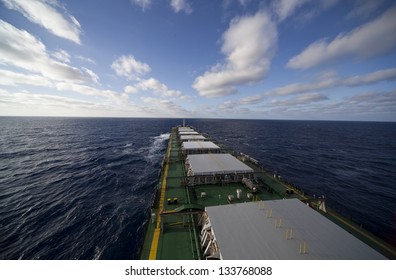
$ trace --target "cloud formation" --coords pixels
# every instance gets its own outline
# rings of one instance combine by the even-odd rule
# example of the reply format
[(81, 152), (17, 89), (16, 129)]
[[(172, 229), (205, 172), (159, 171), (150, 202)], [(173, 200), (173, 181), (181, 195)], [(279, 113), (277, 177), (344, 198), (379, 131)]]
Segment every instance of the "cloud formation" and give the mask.
[[(168, 0), (170, 1), (169, 3), (171, 7), (175, 13), (184, 12), (187, 14), (191, 14), (192, 12), (192, 7), (188, 0)], [(143, 11), (145, 11), (150, 8), (153, 2), (152, 0), (131, 0), (131, 3), (135, 5), (140, 7)]]
[(2, 0), (7, 8), (15, 10), (22, 13), (28, 20), (43, 27), (53, 34), (62, 38), (67, 39), (81, 45), (80, 35), (81, 33), (81, 27), (78, 21), (55, 1), (41, 0), (32, 1), (30, 0)]
[(152, 3), (152, 0), (131, 0), (131, 3), (140, 7), (144, 12), (147, 9), (149, 9)]
[(105, 99), (101, 101), (97, 100), (93, 101), (83, 100), (50, 94), (42, 94), (22, 92), (8, 92), (0, 89), (0, 111), (5, 115), (15, 115), (12, 113), (16, 110), (20, 113), (17, 115), (35, 116), (51, 115), (74, 116), (109, 116), (107, 117), (122, 116), (126, 117), (132, 114), (138, 116), (147, 117), (151, 115), (148, 112), (147, 108), (135, 105), (135, 104), (128, 102), (121, 96), (113, 102), (113, 100)]
[(366, 116), (371, 115), (375, 118), (383, 119), (381, 116), (394, 120), (394, 113), (396, 110), (396, 90), (391, 90), (389, 91), (367, 92), (363, 92), (350, 97), (346, 97), (340, 100), (336, 101), (317, 104), (315, 107), (308, 108), (304, 108), (303, 112), (299, 112), (315, 115), (319, 115), (319, 114), (325, 118), (338, 119), (344, 119), (346, 115), (350, 119), (360, 119), (360, 116)]
[(323, 63), (349, 55), (357, 55), (358, 57), (365, 58), (371, 57), (388, 52), (396, 47), (396, 26), (395, 22), (396, 14), (396, 7), (392, 7), (378, 18), (372, 21), (358, 27), (347, 33), (341, 33), (333, 40), (329, 42), (325, 39), (321, 39), (311, 44), (299, 54), (290, 59), (286, 66), (293, 69), (304, 69), (311, 68)]
[(90, 69), (83, 67), (82, 68), (82, 69), (86, 74), (89, 78), (89, 79), (93, 81), (94, 83), (99, 84), (99, 76), (94, 72)]
[(58, 51), (53, 53), (52, 56), (62, 62), (66, 63), (70, 63), (70, 57), (69, 53), (68, 53), (64, 50), (60, 50)]
[(153, 114), (153, 115), (157, 115), (159, 111), (160, 112), (166, 116), (171, 117), (185, 117), (191, 115), (189, 111), (169, 100), (150, 97), (143, 97), (140, 99), (151, 107), (148, 107), (152, 110)]
[(396, 68), (386, 69), (380, 70), (366, 74), (343, 78), (327, 78), (317, 81), (313, 83), (296, 83), (273, 89), (269, 91), (264, 95), (273, 96), (284, 96), (296, 94), (313, 91), (323, 90), (331, 88), (345, 86), (350, 87), (354, 87), (366, 85), (384, 81), (391, 81), (396, 80)]
[(193, 84), (193, 88), (197, 90), (201, 96), (210, 97), (223, 96), (232, 94), (236, 92), (236, 86), (254, 83), (261, 81), (265, 76), (270, 68), (270, 64), (278, 38), (276, 27), (267, 13), (261, 11), (252, 16), (238, 17), (232, 20), (228, 29), (223, 35), (223, 44), (221, 50), (226, 57), (226, 61), (212, 67), (211, 70), (196, 78)]
[(250, 2), (252, 1), (250, 0), (238, 0), (239, 4), (243, 6), (247, 6), (249, 3)]
[(362, 75), (358, 75), (342, 78), (338, 78), (331, 75), (329, 76), (325, 75), (320, 79), (312, 83), (295, 83), (272, 89), (262, 94), (249, 96), (242, 98), (238, 101), (238, 104), (245, 105), (255, 104), (262, 101), (266, 97), (274, 97), (287, 96), (299, 94), (305, 94), (337, 87), (358, 87), (377, 83), (387, 81), (392, 81), (396, 80), (396, 68), (391, 68), (389, 69), (384, 69)]
[(137, 84), (133, 85), (129, 85), (124, 88), (124, 92), (131, 94), (137, 93), (141, 91), (152, 91), (153, 93), (158, 95), (162, 97), (175, 98), (184, 98), (180, 90), (173, 90), (169, 89), (166, 85), (157, 80), (153, 78), (149, 78), (149, 79), (140, 80)]
[(192, 12), (192, 8), (190, 3), (186, 0), (171, 0), (170, 3), (170, 4), (176, 14), (177, 13), (183, 11), (187, 14), (193, 13)]
[(12, 86), (24, 85), (41, 86), (45, 86), (49, 87), (52, 85), (50, 81), (42, 76), (38, 75), (35, 75), (19, 73), (7, 70), (0, 69), (0, 83), (1, 85)]
[(57, 83), (55, 87), (59, 91), (70, 91), (82, 94), (88, 96), (100, 97), (104, 98), (109, 102), (120, 104), (120, 105), (129, 103), (128, 102), (128, 98), (127, 94), (120, 94), (114, 91), (108, 90), (102, 90), (97, 88), (84, 85), (69, 83)]
[(383, 81), (392, 81), (396, 80), (396, 68), (389, 68), (391, 69), (386, 69), (380, 70), (366, 74), (367, 75), (358, 75), (339, 80), (339, 83), (346, 86), (352, 86), (350, 87), (365, 85), (372, 84)]
[(139, 88), (145, 91), (147, 90), (151, 90), (159, 94), (163, 97), (170, 97), (174, 98), (183, 96), (181, 92), (177, 90), (173, 90), (169, 89), (166, 85), (153, 78), (150, 78), (146, 80), (142, 80), (138, 85), (138, 89)]
[(349, 19), (358, 17), (359, 18), (366, 18), (373, 14), (378, 8), (386, 2), (386, 0), (375, 0), (377, 1), (369, 0), (354, 0), (354, 6), (352, 10), (348, 13), (347, 18)]
[(141, 62), (137, 60), (131, 55), (126, 56), (125, 54), (117, 59), (111, 64), (111, 68), (115, 71), (118, 76), (122, 76), (127, 78), (128, 80), (135, 79), (152, 70), (148, 64)]
[(298, 8), (302, 6), (306, 3), (310, 1), (311, 0), (281, 0), (273, 2), (274, 10), (278, 17), (280, 21), (282, 21), (294, 13)]
[(0, 91), (0, 103), (11, 104), (18, 104), (22, 107), (26, 107), (33, 108), (37, 106), (42, 107), (46, 106), (70, 108), (72, 106), (88, 106), (91, 107), (95, 104), (87, 101), (78, 100), (70, 98), (53, 95), (39, 94), (25, 93), (21, 92), (9, 93), (5, 91)]
[(90, 63), (91, 64), (96, 64), (96, 63), (93, 59), (79, 55), (76, 55), (75, 57), (80, 60), (86, 62)]
[(272, 9), (274, 10), (274, 14), (277, 16), (279, 23), (294, 15), (298, 12), (300, 8), (304, 7), (306, 9), (301, 13), (299, 15), (300, 18), (305, 20), (310, 19), (323, 11), (328, 9), (335, 5), (339, 0), (280, 0), (272, 2)]
[(263, 100), (263, 96), (261, 95), (252, 95), (250, 96), (249, 96), (242, 98), (238, 101), (238, 104), (243, 105), (247, 105), (254, 104)]
[(271, 101), (271, 105), (273, 106), (284, 107), (293, 107), (301, 105), (306, 105), (312, 103), (320, 102), (321, 101), (328, 100), (328, 97), (323, 94), (317, 93), (307, 93), (309, 94), (304, 94), (290, 99), (284, 100), (279, 100), (275, 99)]
[(24, 30), (18, 29), (12, 25), (0, 19), (0, 54), (1, 52), (0, 63), (15, 66), (35, 73), (39, 73), (46, 78), (59, 81), (72, 81), (80, 84), (86, 80), (84, 73), (78, 69), (60, 61), (52, 59), (46, 49), (45, 45), (31, 34)]

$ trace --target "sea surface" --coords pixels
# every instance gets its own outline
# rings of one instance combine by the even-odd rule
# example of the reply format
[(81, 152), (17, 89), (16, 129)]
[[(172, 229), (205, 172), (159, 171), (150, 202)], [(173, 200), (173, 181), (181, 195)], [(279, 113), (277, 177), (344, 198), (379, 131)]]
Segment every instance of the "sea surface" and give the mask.
[[(142, 242), (150, 206), (170, 131), (173, 126), (181, 124), (181, 120), (171, 119), (53, 118), (0, 117), (0, 259), (136, 259)], [(328, 206), (359, 223), (377, 235), (396, 245), (396, 123), (364, 122), (243, 120), (190, 119), (186, 123), (210, 135), (217, 141), (237, 151), (246, 153), (257, 159), (266, 168), (273, 171), (311, 195), (325, 196)]]

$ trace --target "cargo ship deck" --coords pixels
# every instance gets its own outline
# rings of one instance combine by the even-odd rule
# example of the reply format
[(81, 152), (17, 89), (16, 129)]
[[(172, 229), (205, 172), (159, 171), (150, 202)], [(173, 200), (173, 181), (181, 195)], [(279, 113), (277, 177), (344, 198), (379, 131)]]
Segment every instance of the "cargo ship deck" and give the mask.
[[(341, 259), (358, 258), (362, 254), (367, 254), (363, 259), (380, 259), (384, 256), (394, 260), (396, 256), (395, 249), (344, 217), (325, 207), (324, 199), (307, 197), (304, 192), (285, 182), (259, 165), (258, 161), (248, 155), (232, 153), (233, 160), (222, 158), (229, 152), (210, 142), (209, 136), (197, 138), (197, 131), (188, 127), (174, 127), (171, 132), (166, 153), (163, 161), (155, 196), (152, 202), (150, 217), (147, 223), (146, 234), (140, 252), (140, 259), (165, 259), (169, 260), (188, 259), (232, 259), (244, 256), (235, 252), (227, 252), (226, 248), (235, 241), (230, 237), (227, 241), (218, 234), (223, 231), (230, 232), (235, 228), (236, 235), (243, 231), (241, 239), (255, 238), (262, 233), (270, 240), (268, 246), (279, 246), (276, 248), (263, 248), (259, 253), (247, 253), (247, 259)], [(344, 254), (341, 249), (332, 253), (331, 239), (327, 247), (316, 237), (326, 235), (321, 230), (326, 228), (326, 225), (318, 229), (318, 236), (314, 236), (308, 229), (316, 230), (317, 224), (330, 223), (327, 234), (341, 234), (339, 239), (347, 243), (356, 242), (357, 247), (362, 247), (359, 255)], [(317, 219), (316, 223), (308, 222), (303, 228), (304, 220), (298, 221), (301, 216), (309, 216), (304, 208), (313, 209), (312, 221)], [(228, 214), (234, 217), (240, 216), (240, 225), (233, 227), (233, 220), (227, 222)], [(256, 217), (253, 225), (243, 229), (244, 223)], [(255, 210), (242, 210), (242, 204), (248, 207), (255, 204)], [(217, 206), (240, 205), (239, 207), (223, 208), (216, 208)], [(302, 211), (300, 216), (292, 217), (289, 213)], [(216, 222), (217, 215), (227, 209), (220, 218), (220, 222)], [(283, 207), (279, 208), (277, 202), (286, 201)], [(211, 174), (212, 165), (220, 168)], [(272, 250), (279, 250), (279, 253), (269, 254)], [(240, 178), (250, 177), (247, 183)], [(217, 225), (217, 236), (215, 236), (215, 221)], [(271, 223), (271, 227), (266, 229), (266, 223)], [(280, 213), (289, 207), (289, 212)], [(248, 216), (243, 216), (250, 211), (254, 211)], [(354, 236), (352, 242), (347, 235)], [(294, 205), (292, 201), (302, 202)], [(371, 252), (371, 248), (375, 248), (375, 253)], [(211, 230), (206, 232), (208, 225)], [(258, 215), (255, 211), (262, 211)], [(363, 247), (368, 244), (369, 249)]]

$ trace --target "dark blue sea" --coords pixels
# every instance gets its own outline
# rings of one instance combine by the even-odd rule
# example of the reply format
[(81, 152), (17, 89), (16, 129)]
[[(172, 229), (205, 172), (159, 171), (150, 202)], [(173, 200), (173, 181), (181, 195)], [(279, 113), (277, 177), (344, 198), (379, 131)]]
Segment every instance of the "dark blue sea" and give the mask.
[[(177, 119), (47, 118), (0, 117), (0, 259), (136, 259), (143, 237), (151, 200), (156, 186), (161, 163), (171, 128), (182, 123)], [(275, 171), (285, 179), (312, 195), (324, 195), (327, 200), (327, 205), (359, 223), (372, 232), (396, 245), (396, 123), (364, 122), (296, 121), (191, 119), (187, 123), (210, 135), (216, 140), (232, 149), (246, 153), (257, 159), (265, 168)]]

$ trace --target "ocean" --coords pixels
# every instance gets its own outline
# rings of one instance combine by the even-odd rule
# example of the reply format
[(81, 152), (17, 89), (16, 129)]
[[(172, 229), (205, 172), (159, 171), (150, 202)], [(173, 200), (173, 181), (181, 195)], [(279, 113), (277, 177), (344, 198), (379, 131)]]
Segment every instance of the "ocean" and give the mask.
[[(153, 196), (171, 128), (182, 123), (179, 119), (48, 118), (10, 117), (0, 117), (0, 259), (136, 259), (142, 242)], [(186, 119), (187, 124), (194, 126), (198, 131), (207, 133), (217, 141), (232, 149), (251, 155), (267, 169), (271, 170), (311, 195), (324, 196), (328, 206), (360, 224), (365, 228), (396, 246), (396, 123), (376, 122), (292, 121), (254, 120)]]

